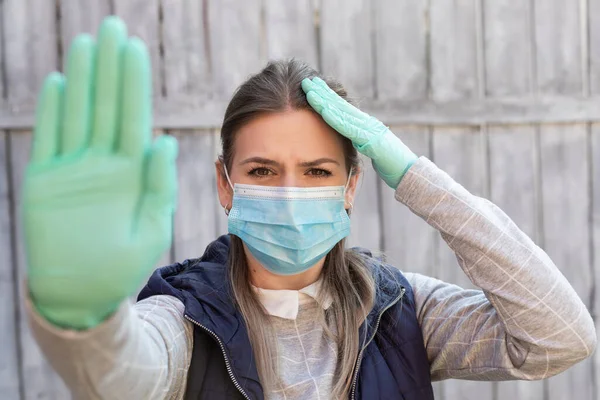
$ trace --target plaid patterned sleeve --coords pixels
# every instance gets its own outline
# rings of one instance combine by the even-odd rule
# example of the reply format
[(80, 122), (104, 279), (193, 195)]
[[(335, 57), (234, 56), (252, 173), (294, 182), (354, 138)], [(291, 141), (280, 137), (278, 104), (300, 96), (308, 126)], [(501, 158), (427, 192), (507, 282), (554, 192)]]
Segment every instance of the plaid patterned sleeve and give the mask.
[(594, 324), (589, 312), (570, 284), (542, 249), (537, 246), (513, 223), (509, 217), (490, 201), (474, 196), (425, 158), (420, 158), (409, 170), (396, 191), (396, 198), (438, 231), (455, 254), (462, 270), (480, 290), (466, 290), (451, 284), (417, 274), (407, 274), (415, 293), (417, 309), (434, 380), (453, 378), (477, 380), (543, 379), (559, 373), (591, 355), (596, 345), (596, 334)]
[(57, 328), (37, 313), (30, 300), (26, 302), (29, 320), (33, 334), (46, 357), (65, 382), (71, 391), (74, 399), (109, 399), (122, 400), (143, 399), (154, 400), (163, 399), (176, 400), (183, 399), (193, 340), (193, 325), (183, 318), (183, 305), (178, 299), (168, 296), (152, 296), (133, 305), (127, 301), (123, 302), (118, 311), (100, 325), (86, 331), (74, 331)]

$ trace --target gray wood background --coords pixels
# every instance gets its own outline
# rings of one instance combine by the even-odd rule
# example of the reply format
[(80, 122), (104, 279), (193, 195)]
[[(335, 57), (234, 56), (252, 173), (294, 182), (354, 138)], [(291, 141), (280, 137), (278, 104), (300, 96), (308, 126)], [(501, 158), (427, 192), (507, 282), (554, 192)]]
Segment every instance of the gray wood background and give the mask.
[[(198, 256), (207, 243), (226, 230), (226, 221), (216, 198), (213, 162), (219, 151), (218, 129), (229, 95), (251, 73), (258, 72), (268, 59), (295, 56), (340, 79), (365, 110), (385, 121), (415, 152), (429, 157), (475, 194), (490, 197), (550, 254), (595, 316), (600, 303), (597, 289), (600, 279), (600, 147), (600, 0), (147, 0), (0, 0), (0, 399), (68, 399), (68, 392), (44, 359), (31, 336), (23, 314), (21, 281), (25, 267), (19, 215), (21, 178), (28, 158), (36, 94), (46, 73), (62, 67), (70, 40), (79, 32), (95, 32), (103, 16), (114, 13), (125, 19), (132, 33), (145, 39), (152, 53), (157, 133), (165, 131), (179, 138), (180, 203), (176, 217), (174, 246), (161, 263)], [(392, 191), (378, 180), (366, 161), (366, 172), (355, 208), (351, 243), (384, 251), (399, 269), (421, 272), (469, 287), (470, 283), (437, 233), (394, 201)], [(600, 398), (600, 354), (567, 372), (543, 382), (512, 382), (502, 383), (447, 381), (434, 385), (438, 399), (474, 399), (591, 400)]]

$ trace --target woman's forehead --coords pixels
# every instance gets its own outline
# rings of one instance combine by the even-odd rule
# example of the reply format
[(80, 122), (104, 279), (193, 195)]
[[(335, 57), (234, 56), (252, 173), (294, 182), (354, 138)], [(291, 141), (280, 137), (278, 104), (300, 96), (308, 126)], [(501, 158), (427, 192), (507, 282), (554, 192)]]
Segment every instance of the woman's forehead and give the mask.
[(281, 162), (309, 161), (320, 158), (333, 158), (343, 165), (344, 157), (342, 139), (340, 135), (327, 125), (320, 116), (307, 110), (291, 110), (287, 112), (264, 114), (252, 120), (247, 124), (240, 128), (236, 135), (234, 147), (234, 164), (249, 157), (261, 157), (275, 159)]

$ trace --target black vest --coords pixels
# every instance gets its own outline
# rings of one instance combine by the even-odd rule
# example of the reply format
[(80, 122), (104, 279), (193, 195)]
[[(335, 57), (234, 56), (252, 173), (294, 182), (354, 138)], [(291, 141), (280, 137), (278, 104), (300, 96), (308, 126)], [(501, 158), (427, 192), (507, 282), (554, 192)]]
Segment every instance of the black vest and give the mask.
[[(159, 294), (175, 296), (185, 304), (185, 318), (195, 323), (193, 353), (187, 379), (186, 400), (263, 399), (264, 395), (261, 387), (244, 321), (234, 304), (227, 277), (228, 236), (222, 236), (209, 245), (201, 258), (178, 263), (156, 270), (140, 294), (138, 300)], [(366, 251), (359, 250), (370, 263), (377, 286), (377, 292), (375, 304), (360, 332), (362, 340), (366, 338), (368, 345), (359, 355), (359, 367), (355, 372), (354, 399), (385, 399), (424, 400), (433, 399), (429, 365), (419, 324), (417, 318), (412, 290), (409, 283), (399, 270), (383, 265)]]

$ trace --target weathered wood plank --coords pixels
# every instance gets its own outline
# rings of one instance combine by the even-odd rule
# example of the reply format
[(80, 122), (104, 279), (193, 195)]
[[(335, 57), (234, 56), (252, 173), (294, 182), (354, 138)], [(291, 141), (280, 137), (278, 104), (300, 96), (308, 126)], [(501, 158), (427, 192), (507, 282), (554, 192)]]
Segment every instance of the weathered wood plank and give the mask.
[[(543, 238), (546, 251), (589, 308), (593, 293), (593, 274), (590, 262), (589, 208), (590, 204), (587, 136), (586, 125), (549, 126), (542, 127), (541, 144), (541, 170), (543, 225)], [(570, 398), (577, 392), (577, 399), (589, 400), (593, 399), (591, 382), (593, 378), (592, 360), (588, 360), (561, 374), (548, 380), (549, 400)]]
[(535, 1), (535, 26), (536, 72), (539, 94), (580, 94), (582, 90), (581, 42), (579, 2), (565, 2), (561, 0)]
[(21, 380), (18, 358), (19, 354), (19, 339), (17, 335), (17, 311), (19, 306), (16, 302), (17, 296), (15, 264), (12, 259), (12, 234), (10, 195), (9, 189), (8, 162), (6, 143), (6, 133), (0, 130), (0, 349), (0, 392), (3, 398), (10, 400), (20, 400), (20, 386), (24, 384)]
[[(141, 38), (146, 44), (149, 50), (152, 68), (153, 86), (153, 96), (160, 96), (162, 85), (160, 51), (160, 37), (159, 14), (160, 0), (113, 0), (114, 4), (114, 14), (123, 19), (127, 26), (129, 35)], [(166, 8), (172, 7), (168, 4)]]
[[(162, 23), (164, 58), (164, 85), (168, 102), (187, 102), (187, 108), (210, 97), (210, 74), (211, 62), (209, 25), (208, 14), (205, 8), (206, 2), (194, 0), (179, 0), (163, 2), (163, 19)], [(222, 117), (224, 108), (214, 115), (215, 120), (219, 121)], [(199, 121), (204, 121), (207, 115), (200, 115)], [(218, 47), (215, 51), (219, 51)]]
[[(480, 100), (470, 99), (447, 101), (418, 100), (410, 101), (364, 99), (360, 103), (361, 109), (390, 125), (422, 125), (429, 126), (503, 124), (509, 125), (520, 124), (555, 123), (600, 122), (600, 97), (596, 96), (590, 98), (557, 96), (547, 97), (538, 98), (524, 98), (510, 97), (489, 98)], [(157, 99), (155, 103), (155, 115), (154, 122), (156, 128), (185, 129), (210, 129), (219, 127), (227, 104), (227, 99), (217, 99), (209, 100), (203, 99), (207, 92), (202, 91), (198, 98), (188, 96), (184, 99)], [(2, 104), (0, 100), (0, 129), (12, 129), (29, 130), (33, 125), (33, 102), (10, 102)]]
[(217, 213), (222, 212), (216, 198), (216, 182), (214, 166), (214, 142), (216, 138), (214, 132), (206, 132), (196, 131), (192, 132), (178, 131), (174, 135), (178, 140), (180, 149), (177, 163), (178, 167), (178, 207), (175, 217), (175, 229), (174, 252), (175, 260), (180, 261), (201, 256), (206, 246), (216, 238)]
[[(391, 264), (406, 272), (415, 272), (430, 276), (435, 276), (435, 256), (437, 241), (437, 231), (429, 226), (419, 217), (415, 215), (406, 207), (397, 201), (394, 196), (395, 190), (382, 183), (381, 188), (383, 245), (383, 250), (387, 261)], [(430, 158), (431, 135), (428, 128), (414, 127), (392, 127), (392, 129), (410, 149), (418, 155)]]
[(265, 5), (266, 46), (268, 59), (284, 59), (294, 57), (307, 63), (314, 68), (318, 68), (318, 63), (315, 12), (312, 0), (299, 0), (291, 2), (286, 2), (278, 0), (266, 0)]
[(250, 75), (258, 72), (265, 65), (266, 57), (263, 46), (261, 17), (262, 11), (262, 0), (247, 0), (242, 2), (235, 0), (221, 0), (217, 2), (210, 2), (209, 11), (210, 31), (211, 79), (213, 86), (213, 95), (218, 99), (227, 100), (231, 97), (233, 90), (246, 80)]
[[(320, 22), (321, 57), (322, 72), (339, 80), (348, 90), (351, 98), (373, 96), (373, 63), (370, 36), (370, 12), (371, 2), (364, 0), (333, 0), (321, 3)], [(360, 181), (352, 213), (352, 231), (347, 244), (353, 246), (361, 246), (375, 251), (380, 250), (381, 242), (381, 231), (379, 203), (378, 198), (380, 181), (367, 158), (363, 157), (363, 175)]]
[[(597, 291), (600, 286), (600, 125), (594, 123), (591, 128), (591, 160), (592, 166), (591, 170), (592, 186), (591, 232), (592, 238), (592, 270), (595, 278), (594, 284)], [(600, 392), (600, 351), (596, 351), (594, 355), (594, 364), (595, 376), (593, 381), (593, 392), (597, 399)], [(594, 299), (595, 301), (591, 307), (596, 324), (596, 331), (600, 333), (600, 320), (597, 315), (600, 309), (600, 298), (596, 295)]]
[(373, 83), (374, 75), (371, 34), (371, 8), (373, 3), (367, 0), (328, 0), (321, 2), (320, 21), (321, 63), (323, 72), (339, 79), (348, 89), (352, 96), (373, 97), (374, 92)]
[[(6, 0), (4, 4), (4, 11), (2, 24), (5, 40), (5, 61), (6, 85), (5, 90), (10, 102), (20, 101), (33, 103), (44, 78), (47, 73), (57, 68), (58, 61), (57, 50), (58, 39), (55, 18), (56, 11), (54, 2), (23, 2), (19, 0)], [(24, 400), (33, 399), (68, 399), (68, 392), (62, 381), (45, 360), (32, 336), (24, 314), (23, 300), (19, 302), (17, 323), (20, 334), (19, 343), (21, 359), (21, 374), (24, 378), (23, 387)], [(19, 219), (21, 186), (23, 172), (29, 157), (30, 134), (9, 132), (10, 146), (13, 198), (16, 208), (14, 216), (16, 225), (17, 251), (16, 258), (13, 262), (17, 269), (18, 284), (16, 289), (21, 300), (25, 297), (21, 283), (25, 279), (26, 263), (22, 239), (22, 232)]]
[(516, 2), (508, 0), (498, 0), (490, 2), (485, 2), (484, 15), (484, 38), (486, 47), (485, 56), (486, 86), (486, 95), (495, 97), (506, 96), (514, 97), (519, 96), (527, 97), (531, 92), (533, 82), (531, 72), (532, 45), (530, 30), (530, 17), (529, 2)]
[[(538, 236), (537, 227), (538, 203), (536, 163), (537, 152), (536, 139), (536, 127), (529, 125), (504, 126), (497, 125), (488, 127), (488, 147), (490, 171), (490, 199), (512, 218), (515, 223), (535, 241)], [(531, 96), (533, 85), (531, 28), (530, 24), (531, 12), (529, 2), (516, 2), (508, 0), (499, 0), (491, 2), (484, 2), (484, 22), (486, 95), (491, 97), (510, 96), (515, 97), (519, 96), (526, 97)], [(544, 399), (544, 383), (540, 381), (534, 382), (513, 381), (496, 383), (496, 398), (539, 400)]]
[(405, 100), (426, 98), (428, 93), (427, 40), (427, 0), (409, 1), (383, 0), (375, 2), (374, 10), (374, 23), (376, 47), (376, 63), (375, 67), (376, 85), (375, 90), (379, 99), (385, 99), (400, 98)]
[(54, 18), (55, 10), (53, 2), (39, 2), (34, 3), (18, 0), (4, 0), (3, 5), (3, 20), (0, 26), (4, 35), (5, 56), (4, 63), (6, 82), (6, 88), (9, 103), (24, 103), (34, 105), (38, 91), (46, 74), (56, 69), (58, 65), (56, 25)]
[[(431, 85), (430, 94), (433, 99), (443, 101), (465, 99), (480, 103), (483, 97), (485, 85), (484, 78), (484, 67), (481, 63), (485, 49), (481, 28), (482, 11), (480, 2), (466, 1), (432, 0), (430, 4), (430, 75)], [(433, 143), (433, 158), (437, 165), (475, 195), (486, 196), (488, 183), (487, 154), (485, 150), (487, 134), (486, 126), (467, 128), (434, 128)], [(459, 399), (470, 400), (493, 399), (495, 386), (491, 383), (449, 380), (443, 383), (441, 390), (444, 399)], [(474, 286), (458, 265), (454, 254), (439, 235), (438, 240), (436, 265), (440, 279), (469, 288)]]
[[(502, 126), (489, 127), (490, 185), (490, 200), (500, 207), (523, 231), (536, 242), (538, 237), (537, 226), (538, 205), (539, 194), (536, 190), (537, 186), (536, 155), (537, 151), (535, 126), (506, 127)], [(544, 400), (544, 381), (510, 381), (496, 383), (496, 398), (539, 400)]]
[(430, 51), (429, 55), (431, 62), (430, 78), (431, 82), (431, 95), (434, 99), (439, 100), (475, 98), (479, 90), (477, 77), (476, 24), (476, 12), (475, 1), (430, 0)]

